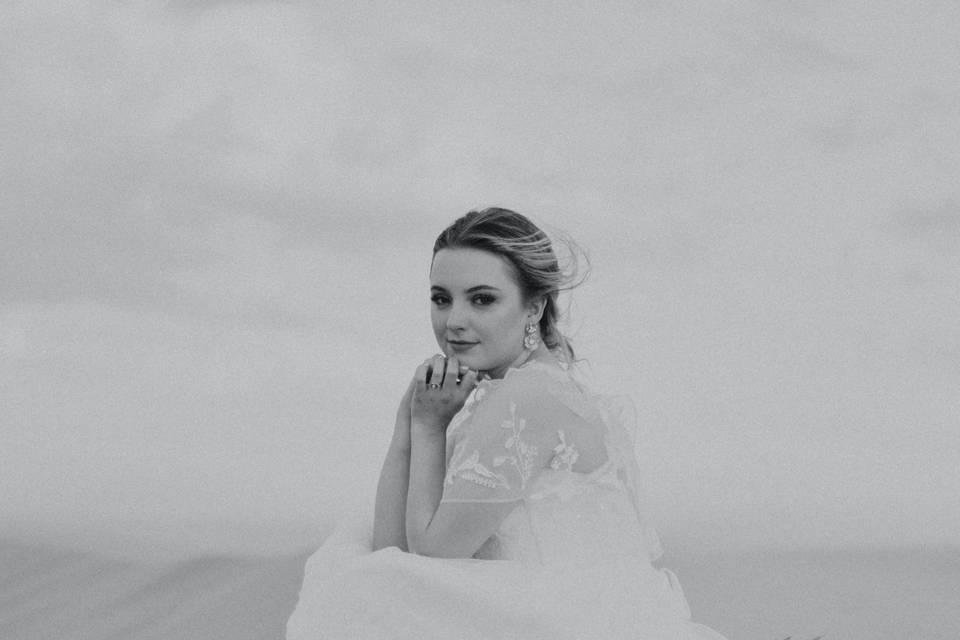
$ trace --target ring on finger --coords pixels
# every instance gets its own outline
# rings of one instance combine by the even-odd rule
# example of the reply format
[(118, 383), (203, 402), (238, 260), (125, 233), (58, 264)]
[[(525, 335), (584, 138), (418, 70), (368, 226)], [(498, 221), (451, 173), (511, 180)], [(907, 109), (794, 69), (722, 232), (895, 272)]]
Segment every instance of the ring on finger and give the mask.
[(428, 383), (427, 387), (431, 389), (436, 390), (441, 388), (441, 385), (437, 383)]
[(434, 356), (431, 379), (438, 381), (433, 383), (437, 387), (430, 387), (433, 388), (439, 389), (445, 376), (446, 376), (448, 364), (446, 357), (442, 354), (438, 354)]

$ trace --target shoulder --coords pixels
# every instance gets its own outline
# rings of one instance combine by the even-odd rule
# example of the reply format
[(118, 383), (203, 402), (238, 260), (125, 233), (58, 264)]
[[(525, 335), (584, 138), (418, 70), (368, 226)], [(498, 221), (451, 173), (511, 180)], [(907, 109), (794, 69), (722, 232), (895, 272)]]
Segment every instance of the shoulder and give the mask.
[(485, 400), (512, 397), (546, 396), (568, 388), (571, 382), (568, 372), (556, 363), (542, 362), (529, 362), (517, 368), (510, 369), (502, 379), (487, 379), (480, 382), (478, 386), (478, 395)]
[(578, 413), (583, 401), (583, 392), (567, 370), (555, 363), (532, 362), (508, 371), (504, 378), (480, 381), (476, 390), (475, 405), (474, 409), (478, 415), (511, 413), (518, 410), (527, 415), (548, 413), (556, 415), (557, 410), (572, 410)]

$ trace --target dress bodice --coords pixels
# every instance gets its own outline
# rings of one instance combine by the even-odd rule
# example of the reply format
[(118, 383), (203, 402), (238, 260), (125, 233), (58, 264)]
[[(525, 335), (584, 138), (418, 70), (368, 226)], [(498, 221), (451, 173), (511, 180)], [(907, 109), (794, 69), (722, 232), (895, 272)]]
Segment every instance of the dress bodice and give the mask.
[(447, 469), (443, 501), (486, 503), (516, 502), (515, 507), (474, 557), (484, 559), (507, 559), (542, 564), (589, 562), (595, 564), (605, 558), (637, 557), (646, 563), (660, 555), (659, 542), (653, 529), (647, 526), (636, 498), (637, 471), (630, 431), (633, 426), (613, 397), (593, 393), (568, 370), (557, 365), (534, 362), (509, 371), (504, 379), (481, 382), (451, 423), (447, 433)]

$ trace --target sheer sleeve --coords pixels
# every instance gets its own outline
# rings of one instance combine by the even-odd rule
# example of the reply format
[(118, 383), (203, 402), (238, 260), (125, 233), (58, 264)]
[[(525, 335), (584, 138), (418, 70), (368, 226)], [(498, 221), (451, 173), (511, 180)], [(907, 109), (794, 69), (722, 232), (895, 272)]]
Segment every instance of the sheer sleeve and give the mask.
[(583, 420), (558, 398), (556, 386), (557, 381), (544, 373), (523, 372), (511, 375), (493, 385), (480, 384), (472, 400), (448, 431), (448, 457), (442, 502), (510, 502), (524, 499), (537, 477), (544, 469), (570, 470), (579, 458), (578, 441), (582, 436)]
[(552, 495), (563, 496), (575, 477), (575, 487), (602, 482), (613, 474), (618, 487), (625, 493), (636, 519), (624, 529), (638, 536), (649, 559), (654, 561), (663, 553), (659, 539), (646, 513), (642, 477), (637, 458), (637, 421), (633, 403), (628, 397), (595, 393), (585, 382), (568, 370), (554, 370), (542, 365), (512, 369), (504, 379), (482, 382), (448, 427), (445, 478), (441, 503), (508, 503), (528, 500), (537, 501)]
[(630, 397), (610, 395), (611, 396), (598, 396), (598, 404), (606, 427), (607, 447), (619, 477), (627, 492), (636, 514), (639, 526), (639, 533), (650, 561), (655, 561), (663, 555), (663, 549), (657, 531), (652, 525), (649, 516), (641, 498), (642, 492), (641, 474), (636, 455), (638, 422), (634, 405)]

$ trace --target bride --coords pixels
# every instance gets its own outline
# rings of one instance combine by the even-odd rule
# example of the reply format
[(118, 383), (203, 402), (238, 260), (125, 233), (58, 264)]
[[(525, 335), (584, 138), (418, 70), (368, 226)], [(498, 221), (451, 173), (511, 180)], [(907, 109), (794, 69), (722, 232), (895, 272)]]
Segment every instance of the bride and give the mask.
[(379, 479), (372, 531), (351, 532), (342, 526), (308, 561), (299, 601), (287, 625), (287, 640), (330, 638), (486, 638), (723, 639), (722, 635), (690, 621), (690, 610), (674, 573), (651, 566), (661, 552), (655, 531), (647, 525), (638, 497), (638, 476), (629, 403), (592, 391), (578, 376), (571, 347), (558, 328), (557, 293), (569, 285), (569, 274), (561, 270), (550, 239), (526, 217), (503, 208), (470, 212), (445, 229), (435, 243), (430, 274), (432, 326), (442, 353), (425, 360), (417, 369), (399, 406), (393, 436)]

